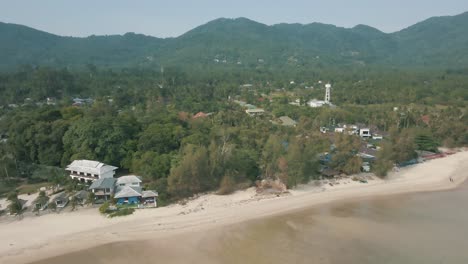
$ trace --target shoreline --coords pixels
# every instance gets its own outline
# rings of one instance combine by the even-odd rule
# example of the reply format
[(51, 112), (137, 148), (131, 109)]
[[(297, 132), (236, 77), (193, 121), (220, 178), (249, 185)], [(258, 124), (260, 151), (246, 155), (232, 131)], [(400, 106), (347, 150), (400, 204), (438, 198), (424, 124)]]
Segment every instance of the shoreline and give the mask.
[[(468, 151), (463, 151), (444, 158), (428, 161), (390, 174), (387, 180), (375, 179), (366, 184), (353, 182), (348, 179), (335, 186), (317, 186), (309, 184), (290, 191), (290, 195), (277, 197), (257, 198), (253, 188), (225, 196), (210, 194), (203, 195), (191, 200), (184, 205), (177, 204), (155, 209), (139, 210), (133, 215), (118, 219), (108, 219), (100, 215), (95, 208), (78, 210), (78, 212), (47, 215), (39, 217), (33, 217), (8, 223), (0, 223), (0, 233), (2, 237), (0, 245), (0, 263), (29, 263), (105, 244), (127, 241), (160, 239), (186, 233), (201, 232), (222, 226), (290, 213), (329, 203), (409, 193), (450, 190), (459, 187), (468, 177)], [(455, 182), (449, 182), (449, 177), (453, 178)]]

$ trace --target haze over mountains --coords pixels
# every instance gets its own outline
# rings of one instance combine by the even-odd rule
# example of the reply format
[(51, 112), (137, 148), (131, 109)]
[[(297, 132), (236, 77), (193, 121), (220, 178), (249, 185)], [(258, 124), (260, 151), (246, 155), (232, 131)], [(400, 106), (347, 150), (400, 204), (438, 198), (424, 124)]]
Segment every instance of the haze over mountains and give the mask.
[(90, 64), (102, 67), (120, 68), (137, 66), (144, 67), (174, 66), (191, 67), (273, 68), (277, 69), (285, 67), (371, 66), (434, 68), (455, 68), (468, 67), (468, 12), (456, 16), (434, 17), (397, 32), (388, 34), (366, 25), (359, 25), (349, 29), (318, 23), (306, 24), (280, 24), (269, 26), (244, 18), (230, 19), (220, 18), (198, 27), (176, 38), (164, 39), (131, 33), (123, 35), (93, 36), (82, 38), (58, 36), (21, 25), (0, 23), (0, 70), (13, 70), (24, 64), (58, 67), (80, 68)]

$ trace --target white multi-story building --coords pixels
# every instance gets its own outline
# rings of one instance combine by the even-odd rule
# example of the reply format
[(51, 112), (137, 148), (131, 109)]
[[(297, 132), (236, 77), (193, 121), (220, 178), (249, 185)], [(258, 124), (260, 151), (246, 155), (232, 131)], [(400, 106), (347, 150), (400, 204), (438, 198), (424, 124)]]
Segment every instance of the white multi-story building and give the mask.
[(76, 160), (66, 167), (66, 170), (69, 171), (71, 179), (76, 179), (82, 182), (86, 182), (90, 183), (98, 179), (109, 178), (113, 178), (115, 174), (115, 170), (119, 168), (112, 166), (96, 161), (86, 160)]

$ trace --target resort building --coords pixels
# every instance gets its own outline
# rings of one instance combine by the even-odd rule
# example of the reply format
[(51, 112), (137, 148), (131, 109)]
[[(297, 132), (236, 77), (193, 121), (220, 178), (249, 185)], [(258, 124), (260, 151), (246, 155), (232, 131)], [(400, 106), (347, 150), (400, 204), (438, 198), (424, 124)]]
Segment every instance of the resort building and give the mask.
[(116, 187), (130, 186), (137, 187), (141, 187), (141, 183), (142, 181), (139, 176), (131, 175), (127, 175), (129, 176), (124, 176), (117, 178), (116, 183)]
[(85, 190), (81, 190), (73, 195), (74, 196), (69, 197), (70, 201), (72, 198), (72, 197), (74, 198), (77, 204), (81, 205), (85, 205), (87, 201), (89, 194), (89, 192)]
[(115, 194), (114, 198), (117, 199), (117, 205), (128, 204), (142, 204), (148, 206), (157, 206), (156, 199), (159, 194), (155, 191), (147, 190), (149, 191), (143, 191), (141, 185), (141, 181), (140, 177), (133, 175), (123, 176), (117, 179), (115, 189)]
[(121, 187), (117, 186), (116, 189), (118, 190), (113, 198), (117, 199), (117, 204), (121, 205), (124, 204), (137, 204), (139, 203), (142, 196), (142, 191), (141, 187), (133, 186), (125, 186)]
[(116, 178), (102, 178), (93, 182), (89, 188), (90, 191), (94, 193), (95, 199), (96, 200), (109, 200), (114, 193), (115, 186), (116, 182)]
[(66, 170), (69, 171), (71, 179), (76, 179), (82, 182), (90, 183), (96, 180), (106, 178), (111, 178), (115, 175), (115, 171), (118, 167), (111, 166), (97, 161), (85, 160), (76, 160), (66, 167)]

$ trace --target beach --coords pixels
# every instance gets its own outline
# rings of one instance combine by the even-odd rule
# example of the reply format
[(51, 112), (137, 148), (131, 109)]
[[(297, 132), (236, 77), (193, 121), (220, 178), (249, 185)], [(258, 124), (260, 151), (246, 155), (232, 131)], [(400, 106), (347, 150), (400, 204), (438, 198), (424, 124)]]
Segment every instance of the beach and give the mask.
[(232, 195), (222, 196), (214, 194), (205, 194), (190, 200), (184, 204), (177, 204), (155, 209), (139, 210), (133, 215), (121, 218), (108, 219), (99, 214), (97, 209), (87, 208), (72, 212), (25, 218), (21, 220), (0, 222), (0, 263), (29, 263), (43, 259), (106, 244), (133, 241), (152, 241), (176, 239), (185, 234), (203, 232), (216, 228), (251, 220), (298, 211), (318, 205), (368, 197), (428, 191), (449, 190), (457, 187), (468, 178), (468, 152), (464, 151), (442, 158), (429, 161), (393, 172), (384, 180), (375, 178), (367, 183), (362, 183), (348, 179), (341, 180), (339, 184), (324, 184), (320, 185), (314, 184), (303, 185), (293, 190), (288, 195), (274, 196), (257, 196), (254, 188), (236, 192)]

